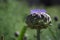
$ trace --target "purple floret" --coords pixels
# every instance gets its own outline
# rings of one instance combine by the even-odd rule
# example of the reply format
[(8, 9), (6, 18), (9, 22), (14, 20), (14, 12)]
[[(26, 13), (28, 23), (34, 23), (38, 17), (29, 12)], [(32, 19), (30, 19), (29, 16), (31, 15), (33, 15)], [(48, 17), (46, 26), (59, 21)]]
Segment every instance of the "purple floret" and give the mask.
[(33, 9), (29, 12), (31, 12), (31, 14), (36, 13), (46, 12), (46, 10), (42, 9)]
[(40, 12), (40, 9), (33, 9), (32, 11), (31, 9), (31, 14)]
[(40, 12), (48, 12), (46, 10), (42, 9), (41, 8)]

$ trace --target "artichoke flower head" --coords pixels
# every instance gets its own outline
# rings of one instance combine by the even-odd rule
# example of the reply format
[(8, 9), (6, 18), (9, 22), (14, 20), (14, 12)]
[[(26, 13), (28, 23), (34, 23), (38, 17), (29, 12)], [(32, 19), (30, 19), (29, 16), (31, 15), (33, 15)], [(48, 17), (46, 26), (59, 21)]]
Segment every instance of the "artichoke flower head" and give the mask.
[(28, 15), (26, 19), (26, 23), (28, 26), (29, 27), (35, 29), (39, 28), (40, 29), (49, 27), (48, 26), (47, 20), (48, 22), (48, 16), (46, 16), (47, 12), (46, 14), (47, 11), (43, 9), (32, 9), (31, 11), (30, 9), (30, 14)]

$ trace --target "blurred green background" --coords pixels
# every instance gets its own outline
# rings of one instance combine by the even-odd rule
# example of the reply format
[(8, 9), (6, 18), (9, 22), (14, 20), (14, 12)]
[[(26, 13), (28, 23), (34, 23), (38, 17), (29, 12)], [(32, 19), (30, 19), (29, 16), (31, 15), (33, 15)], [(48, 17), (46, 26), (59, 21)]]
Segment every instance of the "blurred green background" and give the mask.
[[(57, 25), (60, 21), (60, 17), (59, 19), (60, 15), (60, 6), (52, 6), (48, 7), (40, 6), (39, 7), (35, 6), (29, 7), (26, 2), (19, 0), (21, 1), (13, 0), (9, 0), (5, 2), (1, 1), (3, 2), (0, 2), (0, 36), (3, 35), (4, 35), (4, 40), (17, 40), (17, 37), (16, 39), (14, 33), (17, 31), (21, 32), (21, 31), (25, 25), (24, 21), (26, 16), (29, 14), (31, 9), (39, 8), (42, 9), (46, 9), (48, 14), (50, 15), (52, 19), (52, 24), (54, 25), (50, 26), (49, 26), (52, 31), (53, 31), (53, 35), (51, 32), (49, 29), (50, 28), (40, 30), (42, 31), (41, 34), (41, 40), (54, 40), (56, 39), (52, 36), (55, 35), (57, 39), (58, 40), (60, 40), (59, 36), (60, 38), (60, 30), (56, 27), (59, 27)], [(36, 40), (36, 36), (35, 38), (36, 34), (36, 30), (34, 29), (32, 29), (28, 28), (25, 34), (27, 35), (27, 40)], [(59, 20), (58, 22), (55, 22), (53, 18), (55, 17), (53, 16), (58, 16)]]

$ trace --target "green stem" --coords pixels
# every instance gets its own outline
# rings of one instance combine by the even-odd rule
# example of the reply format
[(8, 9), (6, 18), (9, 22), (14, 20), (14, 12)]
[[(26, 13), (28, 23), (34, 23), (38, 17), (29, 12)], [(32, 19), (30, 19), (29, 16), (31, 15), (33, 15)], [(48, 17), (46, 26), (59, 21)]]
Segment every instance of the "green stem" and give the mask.
[(23, 40), (24, 35), (27, 29), (27, 27), (25, 25), (22, 30), (18, 39), (19, 40)]
[(40, 29), (37, 29), (37, 40), (40, 40)]

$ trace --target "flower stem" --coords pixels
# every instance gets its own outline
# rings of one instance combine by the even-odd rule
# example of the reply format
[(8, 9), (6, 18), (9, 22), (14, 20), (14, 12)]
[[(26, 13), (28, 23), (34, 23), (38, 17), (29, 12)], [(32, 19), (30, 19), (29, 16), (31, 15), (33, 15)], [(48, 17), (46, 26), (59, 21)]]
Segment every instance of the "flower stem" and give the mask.
[(25, 25), (22, 30), (18, 39), (19, 40), (23, 40), (24, 35), (27, 29), (27, 27)]
[(37, 40), (40, 40), (40, 29), (37, 29)]

